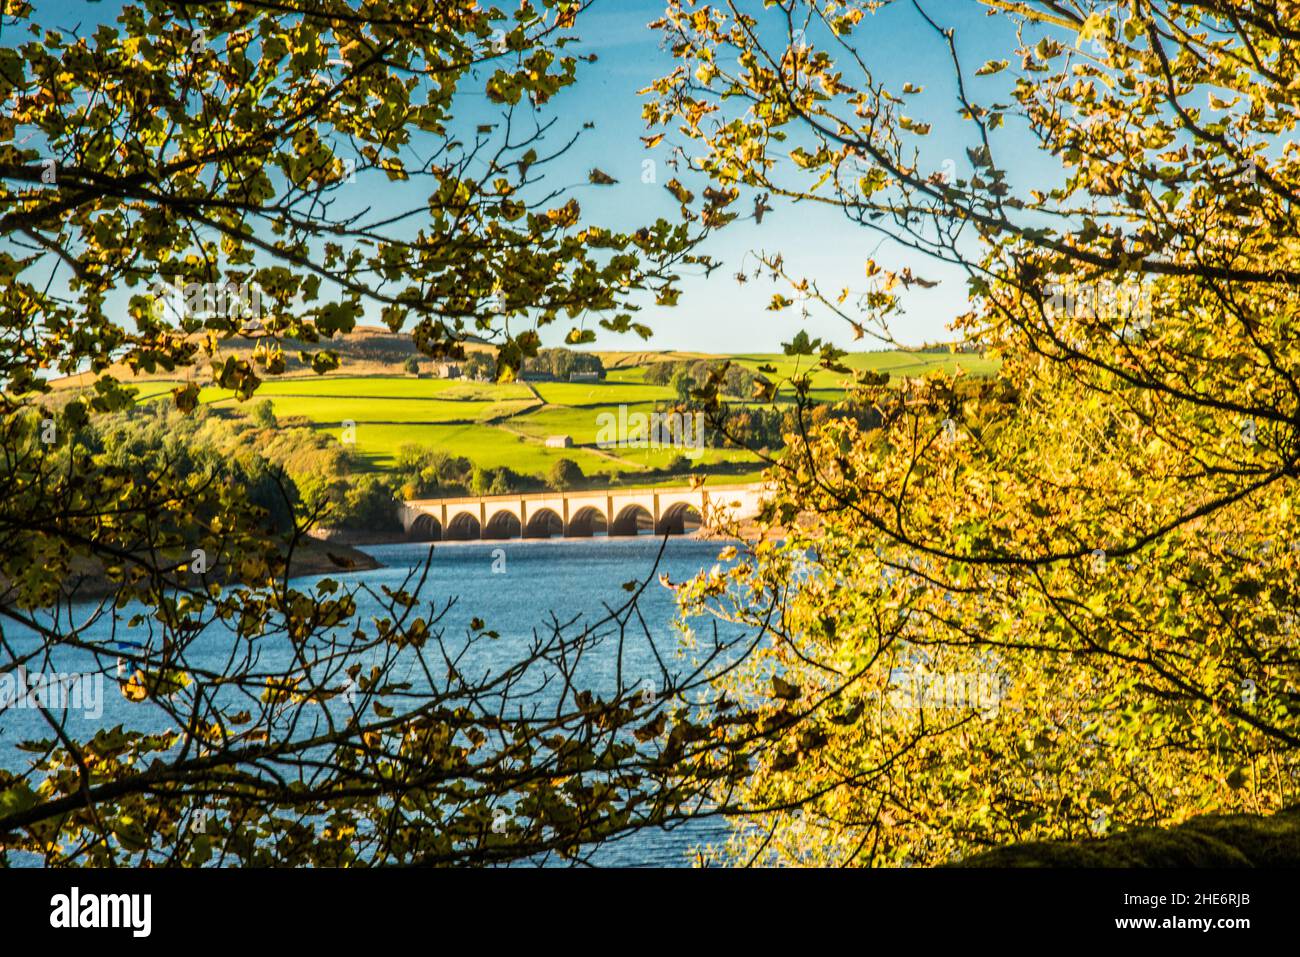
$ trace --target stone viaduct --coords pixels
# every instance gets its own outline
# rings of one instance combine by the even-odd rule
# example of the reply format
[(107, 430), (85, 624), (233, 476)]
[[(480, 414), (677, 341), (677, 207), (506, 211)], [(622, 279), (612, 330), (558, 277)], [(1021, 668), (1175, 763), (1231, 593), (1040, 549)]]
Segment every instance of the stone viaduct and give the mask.
[(398, 513), (409, 537), (427, 541), (567, 537), (589, 537), (593, 535), (681, 534), (699, 527), (715, 527), (725, 519), (747, 519), (756, 516), (764, 492), (762, 485), (748, 485), (590, 490), (462, 498), (410, 500), (401, 505)]

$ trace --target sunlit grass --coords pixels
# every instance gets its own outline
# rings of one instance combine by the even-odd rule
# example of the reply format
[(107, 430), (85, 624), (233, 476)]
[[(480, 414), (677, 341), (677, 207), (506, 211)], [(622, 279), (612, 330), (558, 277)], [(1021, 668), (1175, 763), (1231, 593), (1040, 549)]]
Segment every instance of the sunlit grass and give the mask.
[[(296, 376), (264, 382), (250, 401), (238, 402), (230, 391), (207, 385), (200, 391), (200, 402), (226, 414), (247, 415), (266, 400), (281, 421), (305, 421), (322, 432), (343, 439), (345, 422), (354, 424), (356, 450), (376, 469), (393, 468), (402, 445), (413, 444), (465, 457), (484, 468), (506, 467), (523, 474), (544, 475), (561, 457), (576, 461), (585, 474), (606, 473), (620, 474), (665, 468), (684, 454), (684, 448), (640, 448), (628, 445), (597, 449), (605, 413), (618, 420), (620, 406), (626, 406), (628, 415), (652, 412), (656, 404), (674, 400), (673, 389), (644, 383), (647, 364), (612, 368), (602, 382), (489, 383), (395, 375)], [(888, 371), (896, 380), (938, 369), (985, 376), (996, 371), (996, 363), (979, 356), (929, 353), (877, 352), (848, 355), (842, 360), (849, 368)], [(769, 376), (785, 379), (802, 371), (812, 371), (813, 399), (832, 403), (843, 396), (844, 375), (820, 369), (813, 358), (766, 354), (743, 354), (730, 358), (746, 368), (775, 367)], [(688, 459), (699, 471), (714, 466), (730, 470), (716, 481), (754, 481), (763, 467), (755, 455), (743, 449), (706, 449)], [(167, 397), (180, 380), (155, 380), (136, 383), (141, 402)], [(547, 448), (546, 437), (568, 435), (575, 447)], [(677, 484), (684, 479), (678, 476), (634, 480), (642, 484)], [(721, 361), (727, 357), (669, 354), (664, 359), (706, 358)], [(626, 356), (659, 361), (657, 355)]]

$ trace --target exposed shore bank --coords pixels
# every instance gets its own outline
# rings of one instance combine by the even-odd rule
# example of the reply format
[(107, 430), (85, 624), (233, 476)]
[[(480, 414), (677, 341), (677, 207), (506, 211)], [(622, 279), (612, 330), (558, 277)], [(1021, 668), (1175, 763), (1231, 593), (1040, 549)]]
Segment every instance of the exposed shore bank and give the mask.
[[(347, 544), (306, 539), (295, 548), (289, 568), (289, 578), (369, 570), (382, 567), (381, 563), (368, 554)], [(106, 574), (101, 563), (96, 560), (74, 562), (74, 570), (64, 580), (61, 592), (65, 599), (83, 600), (101, 598), (115, 594), (120, 583)], [(217, 582), (221, 580), (219, 566), (212, 576)], [(0, 579), (0, 589), (7, 589), (8, 583)]]

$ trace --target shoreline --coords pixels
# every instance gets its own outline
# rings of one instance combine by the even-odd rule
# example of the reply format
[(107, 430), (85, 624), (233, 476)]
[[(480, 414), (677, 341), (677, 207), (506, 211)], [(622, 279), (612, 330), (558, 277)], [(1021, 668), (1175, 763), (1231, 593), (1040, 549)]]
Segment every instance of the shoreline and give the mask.
[[(377, 570), (387, 566), (365, 549), (394, 545), (417, 545), (441, 548), (448, 546), (478, 546), (501, 547), (534, 544), (657, 541), (662, 537), (651, 534), (609, 536), (601, 535), (566, 537), (419, 541), (399, 532), (356, 532), (329, 538), (306, 537), (299, 543), (288, 571), (288, 579), (306, 578)], [(60, 596), (66, 600), (100, 599), (113, 595), (119, 586), (118, 582), (109, 580), (97, 564), (87, 563), (64, 579)], [(755, 523), (745, 522), (738, 530), (724, 531), (701, 528), (691, 532), (669, 537), (695, 542), (739, 543), (758, 541), (760, 531)], [(767, 539), (782, 538), (781, 529), (770, 529), (763, 537)], [(223, 580), (214, 575), (215, 582)]]
[[(447, 546), (484, 545), (500, 546), (539, 543), (630, 542), (641, 540), (659, 540), (664, 536), (653, 534), (619, 535), (595, 534), (588, 536), (517, 537), (504, 539), (490, 538), (430, 540), (415, 539), (399, 534), (393, 535), (381, 533), (372, 536), (359, 533), (354, 537), (347, 538), (348, 546), (357, 549), (389, 545), (418, 545), (442, 547)], [(772, 540), (785, 537), (785, 529), (770, 529), (760, 537), (758, 525), (746, 522), (738, 531), (723, 531), (701, 528), (691, 532), (669, 535), (673, 539), (684, 539), (689, 541), (744, 542), (754, 542), (762, 538)], [(332, 547), (340, 542), (335, 539), (328, 542)]]
[[(349, 545), (307, 539), (299, 545), (288, 568), (288, 579), (372, 570), (383, 567), (382, 563), (367, 553)], [(60, 597), (65, 600), (74, 601), (106, 598), (115, 594), (120, 586), (120, 582), (108, 579), (99, 563), (93, 560), (81, 563), (81, 568), (73, 571), (61, 582)], [(213, 573), (212, 581), (224, 583), (224, 579)], [(0, 581), (0, 586), (8, 584)]]

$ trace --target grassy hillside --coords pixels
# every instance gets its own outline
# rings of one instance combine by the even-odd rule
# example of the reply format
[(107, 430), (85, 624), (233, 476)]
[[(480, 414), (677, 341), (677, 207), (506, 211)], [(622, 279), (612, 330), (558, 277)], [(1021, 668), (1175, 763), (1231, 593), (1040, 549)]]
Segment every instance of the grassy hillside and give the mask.
[[(647, 483), (662, 479), (628, 474), (666, 468), (683, 450), (670, 448), (596, 447), (602, 414), (647, 413), (675, 396), (671, 388), (643, 381), (650, 363), (696, 359), (722, 360), (727, 357), (680, 352), (600, 353), (609, 375), (600, 383), (540, 382), (503, 384), (419, 377), (397, 372), (403, 352), (397, 338), (371, 329), (340, 350), (344, 360), (339, 371), (320, 377), (298, 369), (264, 383), (250, 402), (238, 402), (231, 392), (213, 387), (202, 388), (200, 402), (231, 416), (250, 416), (257, 405), (268, 400), (281, 424), (301, 424), (343, 439), (347, 423), (354, 424), (356, 450), (376, 471), (391, 468), (401, 445), (417, 444), (468, 458), (484, 468), (508, 467), (516, 472), (542, 475), (561, 457), (575, 460), (586, 475), (605, 473)], [(876, 352), (849, 355), (843, 362), (851, 368), (887, 371), (896, 377), (918, 376), (936, 368), (984, 376), (994, 371), (994, 362), (978, 356), (925, 353)], [(743, 450), (704, 449), (690, 459), (731, 482), (756, 479), (761, 467), (755, 456)], [(816, 366), (812, 359), (774, 354), (741, 354), (730, 359), (752, 370), (775, 367), (768, 375), (783, 379)], [(819, 369), (813, 373), (814, 399), (831, 403), (843, 395), (844, 376)], [(182, 381), (176, 378), (128, 379), (138, 386), (140, 401), (164, 398)], [(575, 447), (563, 449), (545, 447), (547, 436), (570, 435)], [(58, 383), (65, 387), (81, 384), (72, 378)]]
[[(970, 375), (991, 375), (997, 368), (996, 361), (977, 355), (942, 353), (914, 353), (890, 351), (849, 354), (841, 360), (844, 365), (855, 370), (887, 371), (895, 378), (918, 377), (937, 369), (954, 372), (959, 369)], [(777, 372), (770, 374), (778, 378), (788, 378), (800, 371), (815, 370), (812, 377), (814, 390), (838, 393), (844, 376), (817, 368), (815, 361), (809, 357), (792, 357), (779, 354), (741, 354), (732, 356), (732, 360), (751, 369), (766, 365), (774, 367)]]

